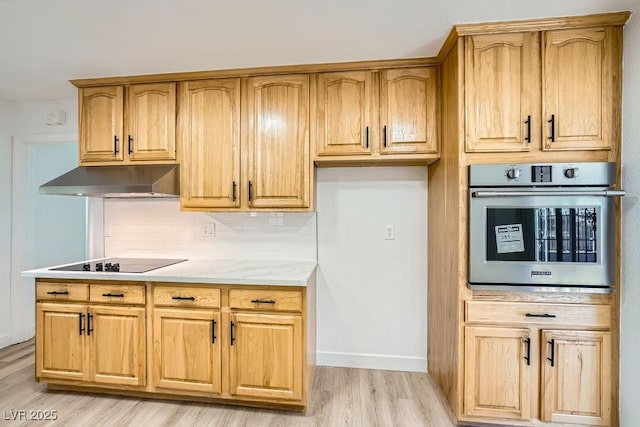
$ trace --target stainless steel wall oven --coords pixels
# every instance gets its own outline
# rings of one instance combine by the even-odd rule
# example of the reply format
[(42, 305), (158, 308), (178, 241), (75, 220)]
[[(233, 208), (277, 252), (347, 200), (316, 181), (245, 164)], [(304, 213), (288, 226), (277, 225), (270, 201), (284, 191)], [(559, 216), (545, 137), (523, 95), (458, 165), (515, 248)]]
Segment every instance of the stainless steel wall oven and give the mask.
[(520, 286), (611, 288), (615, 283), (615, 197), (624, 195), (623, 191), (612, 189), (615, 182), (615, 163), (579, 163), (555, 164), (471, 165), (469, 171), (470, 218), (469, 223), (469, 282), (471, 287)]

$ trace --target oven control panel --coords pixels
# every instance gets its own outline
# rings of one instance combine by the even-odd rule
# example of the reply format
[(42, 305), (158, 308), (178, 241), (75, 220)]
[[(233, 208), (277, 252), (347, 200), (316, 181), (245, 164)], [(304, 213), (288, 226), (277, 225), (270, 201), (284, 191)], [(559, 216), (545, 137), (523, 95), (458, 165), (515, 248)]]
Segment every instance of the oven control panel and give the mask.
[(615, 184), (615, 163), (599, 162), (586, 162), (582, 163), (557, 163), (535, 164), (485, 164), (469, 166), (469, 185), (473, 187), (494, 187), (527, 186), (533, 187), (542, 186), (600, 186), (605, 187)]

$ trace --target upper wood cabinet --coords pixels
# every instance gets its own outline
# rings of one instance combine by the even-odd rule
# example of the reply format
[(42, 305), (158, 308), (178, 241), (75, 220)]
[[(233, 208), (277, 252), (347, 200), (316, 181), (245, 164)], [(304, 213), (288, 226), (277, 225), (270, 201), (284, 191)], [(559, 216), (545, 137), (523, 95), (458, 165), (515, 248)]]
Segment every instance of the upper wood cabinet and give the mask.
[(619, 52), (619, 27), (603, 27), (527, 33), (515, 33), (466, 36), (465, 41), (465, 70), (466, 152), (530, 151), (537, 150), (585, 150), (608, 149), (612, 147), (614, 135), (613, 128), (621, 124), (614, 107), (620, 100), (615, 87), (621, 68)]
[(181, 205), (183, 209), (230, 208), (239, 208), (243, 189), (241, 185), (240, 128), (240, 79), (215, 79), (199, 81), (185, 82), (180, 84), (180, 106), (178, 135), (181, 163)]
[(438, 152), (437, 71), (435, 67), (392, 69), (378, 71), (364, 71), (321, 73), (316, 75), (312, 103), (313, 137), (317, 160), (330, 156), (344, 156), (344, 160), (349, 161), (357, 155), (369, 156), (397, 154), (432, 154)]
[(295, 75), (254, 77), (247, 79), (245, 88), (242, 127), (243, 143), (246, 198), (248, 208), (309, 208), (310, 182), (309, 132), (309, 76)]
[(352, 72), (323, 73), (317, 75), (315, 107), (316, 111), (316, 135), (317, 153), (323, 155), (371, 154), (373, 140), (377, 138), (377, 110), (375, 106), (377, 95), (376, 77), (374, 72), (366, 71)]
[(384, 70), (380, 72), (380, 120), (382, 145), (380, 149), (381, 154), (402, 153), (434, 153), (438, 152), (437, 99), (437, 73), (435, 67), (410, 69)]
[(176, 83), (153, 83), (127, 86), (112, 86), (80, 89), (79, 94), (80, 163), (85, 164), (96, 164), (123, 163), (142, 161), (149, 163), (157, 161), (165, 163), (176, 160), (175, 134)]
[(123, 139), (123, 86), (112, 86), (97, 88), (85, 88), (79, 90), (79, 138), (80, 162), (96, 162), (123, 161), (122, 143)]
[(543, 117), (548, 125), (545, 134), (543, 149), (548, 150), (579, 149), (610, 149), (612, 145), (612, 132), (614, 107), (613, 84), (614, 72), (619, 73), (620, 65), (613, 62), (616, 50), (621, 48), (613, 45), (615, 28), (608, 27), (549, 31), (544, 34), (542, 103)]
[(465, 52), (466, 143), (467, 151), (527, 151), (531, 142), (539, 139), (540, 108), (538, 61), (539, 33), (515, 33), (507, 34), (470, 36), (466, 39)]

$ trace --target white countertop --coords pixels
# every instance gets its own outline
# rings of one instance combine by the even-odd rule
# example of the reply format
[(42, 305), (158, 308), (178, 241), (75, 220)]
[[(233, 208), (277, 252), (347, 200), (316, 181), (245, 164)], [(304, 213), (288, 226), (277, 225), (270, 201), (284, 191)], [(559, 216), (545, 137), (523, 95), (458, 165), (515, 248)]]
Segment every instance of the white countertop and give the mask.
[(20, 274), (24, 277), (70, 279), (171, 282), (224, 284), (239, 285), (261, 285), (306, 286), (315, 270), (317, 263), (313, 261), (279, 261), (245, 260), (201, 259), (187, 261), (143, 273), (84, 272), (80, 271), (69, 271), (49, 270), (61, 266), (55, 266), (25, 271)]

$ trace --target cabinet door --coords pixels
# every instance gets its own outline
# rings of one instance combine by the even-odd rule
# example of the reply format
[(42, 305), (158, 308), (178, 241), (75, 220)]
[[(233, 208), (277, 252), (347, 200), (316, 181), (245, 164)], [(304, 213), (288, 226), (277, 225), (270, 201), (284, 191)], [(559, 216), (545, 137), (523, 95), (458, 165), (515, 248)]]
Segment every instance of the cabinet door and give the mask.
[[(613, 47), (608, 44), (607, 32), (614, 29), (594, 28), (551, 31), (544, 33), (543, 94), (543, 146), (544, 150), (581, 149), (611, 149), (613, 110), (613, 74), (612, 63)], [(553, 118), (553, 123), (548, 122)]]
[(176, 158), (175, 132), (176, 110), (176, 83), (155, 83), (153, 84), (145, 84), (133, 85), (127, 88), (127, 138), (126, 147), (128, 155), (131, 160), (172, 160)]
[(38, 303), (36, 319), (36, 378), (50, 378), (76, 380), (88, 380), (87, 359), (85, 349), (86, 306), (70, 304), (46, 303)]
[(377, 125), (376, 84), (373, 72), (366, 71), (362, 72), (342, 72), (318, 74), (314, 103), (317, 115), (312, 119), (316, 121), (316, 149), (318, 155), (337, 155), (370, 154), (374, 139), (377, 138)]
[(159, 388), (195, 391), (213, 393), (221, 393), (221, 361), (220, 328), (220, 313), (209, 310), (177, 309), (154, 309), (154, 385)]
[(540, 103), (539, 42), (539, 33), (514, 33), (508, 34), (470, 36), (465, 39), (465, 72), (466, 152), (494, 151), (528, 151), (532, 142), (539, 144)]
[(302, 355), (302, 323), (301, 316), (291, 315), (276, 315), (236, 313), (231, 315), (230, 380), (231, 394), (235, 395), (293, 400), (302, 400), (302, 376), (303, 372)]
[(611, 399), (611, 367), (610, 363), (611, 341), (610, 332), (567, 331), (548, 330), (543, 332), (543, 336), (542, 383), (541, 417), (543, 421), (562, 423), (575, 423), (585, 425), (610, 425)]
[(240, 180), (240, 79), (218, 79), (180, 83), (179, 145), (181, 152), (181, 204), (183, 208), (239, 208), (242, 188)]
[(91, 365), (91, 380), (97, 383), (116, 384), (140, 386), (146, 384), (146, 360), (145, 309), (141, 307), (110, 307), (94, 306), (89, 309), (88, 336)]
[(246, 113), (243, 120), (243, 130), (247, 162), (246, 172), (247, 198), (250, 207), (261, 208), (297, 208), (309, 206), (310, 179), (308, 118), (309, 114), (309, 88), (308, 75), (277, 76), (254, 77), (247, 80), (246, 101)]
[(80, 162), (88, 162), (123, 161), (123, 86), (111, 86), (96, 88), (79, 89), (80, 121), (79, 127), (80, 131)]
[(437, 101), (437, 69), (433, 67), (425, 68), (386, 70), (381, 72), (380, 85), (380, 110), (381, 140), (380, 153), (434, 153), (438, 151)]
[(514, 419), (531, 419), (532, 383), (538, 375), (536, 357), (532, 354), (537, 354), (536, 349), (531, 347), (536, 341), (531, 339), (529, 329), (487, 327), (465, 327), (465, 382), (464, 409), (466, 415), (475, 416)]

